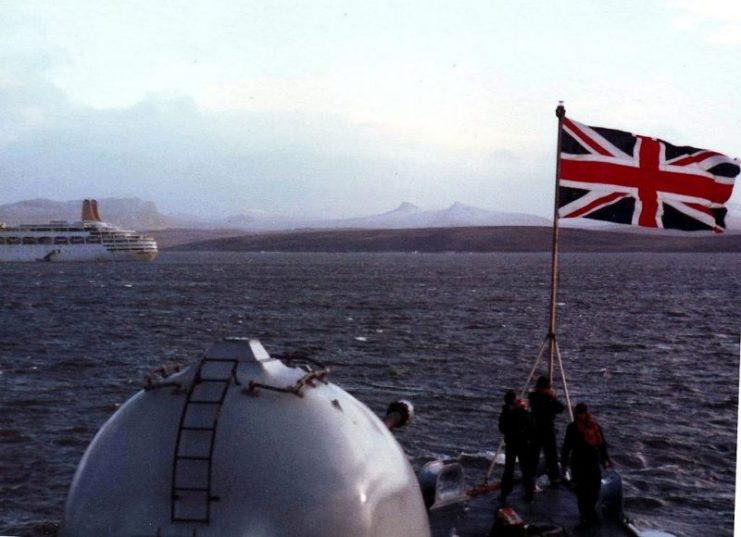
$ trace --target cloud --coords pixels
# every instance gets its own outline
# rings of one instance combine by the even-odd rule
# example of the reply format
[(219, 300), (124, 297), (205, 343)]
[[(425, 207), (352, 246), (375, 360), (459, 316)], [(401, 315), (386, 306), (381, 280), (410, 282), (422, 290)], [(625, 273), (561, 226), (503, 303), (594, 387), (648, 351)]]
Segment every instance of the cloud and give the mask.
[[(56, 87), (32, 71), (0, 81), (0, 108), (5, 136), (0, 142), (0, 169), (5, 181), (5, 200), (51, 197), (66, 199), (125, 196), (153, 200), (165, 211), (211, 214), (231, 213), (260, 208), (273, 211), (326, 216), (368, 213), (391, 208), (404, 198), (435, 207), (448, 204), (454, 200), (475, 201), (466, 191), (495, 164), (489, 159), (457, 156), (420, 142), (400, 144), (396, 138), (383, 136), (375, 126), (351, 121), (326, 109), (301, 110), (273, 105), (266, 110), (202, 110), (191, 97), (151, 95), (133, 107), (102, 110), (71, 104)], [(512, 162), (513, 153), (503, 152), (497, 162)], [(487, 185), (497, 184), (489, 176)]]
[[(48, 78), (59, 59), (41, 52), (24, 55), (18, 52), (0, 59), (0, 164), (6, 201), (44, 197), (70, 199), (125, 196), (153, 200), (165, 211), (213, 214), (230, 213), (254, 209), (327, 216), (355, 215), (390, 209), (406, 198), (424, 206), (447, 206), (455, 200), (479, 204), (483, 190), (497, 204), (502, 198), (497, 189), (513, 174), (507, 167), (517, 166), (517, 147), (527, 143), (501, 126), (513, 112), (487, 109), (492, 98), (463, 82), (475, 74), (460, 70), (461, 80), (447, 81), (437, 72), (411, 67), (396, 72), (398, 80), (382, 70), (355, 70), (345, 78), (339, 74), (288, 79), (275, 78), (239, 79), (228, 84), (210, 84), (194, 97), (170, 93), (152, 93), (132, 106), (102, 109), (76, 103)], [(459, 91), (467, 91), (470, 99), (464, 104), (457, 97)], [(395, 91), (394, 82), (407, 85), (407, 91)], [(495, 114), (497, 122), (483, 121)]]
[[(295, 11), (281, 5), (267, 10), (236, 2), (221, 10), (204, 1), (195, 13), (173, 2), (137, 10), (131, 4), (88, 6), (89, 18), (53, 2), (20, 9), (0, 21), (7, 46), (0, 53), (0, 170), (4, 175), (5, 198), (135, 196), (157, 202), (164, 209), (233, 212), (247, 209), (354, 214), (386, 210), (406, 199), (423, 206), (446, 206), (455, 200), (484, 207), (550, 214), (557, 125), (553, 112), (557, 99), (565, 99), (570, 114), (583, 121), (643, 133), (738, 154), (734, 125), (739, 113), (733, 48), (726, 46), (697, 46), (700, 33), (730, 43), (740, 8), (699, 7), (690, 2), (661, 0), (645, 5), (646, 11), (615, 8), (608, 18), (600, 6), (493, 8), (482, 1), (476, 10), (430, 9), (418, 3), (400, 9), (396, 4), (342, 10), (332, 4)], [(677, 32), (680, 17), (686, 28)]]
[(3, 67), (0, 71), (0, 147), (21, 138), (24, 134), (46, 125), (69, 112), (70, 107), (62, 92), (44, 80), (40, 73), (48, 66), (48, 59), (41, 57), (31, 57), (10, 61), (6, 58), (0, 58)]
[(223, 80), (203, 85), (196, 94), (196, 101), (207, 110), (242, 110), (334, 116), (351, 125), (359, 126), (398, 146), (429, 145), (443, 151), (490, 151), (494, 148), (511, 147), (513, 139), (490, 119), (511, 115), (514, 92), (495, 76), (478, 72), (463, 65), (432, 66), (423, 64), (384, 63), (344, 69), (338, 72), (296, 77), (248, 77)]
[(668, 0), (668, 6), (678, 12), (677, 24), (683, 28), (690, 28), (702, 33), (708, 43), (723, 45), (741, 45), (741, 4), (737, 2), (730, 2), (726, 0), (704, 0), (700, 2), (693, 0)]

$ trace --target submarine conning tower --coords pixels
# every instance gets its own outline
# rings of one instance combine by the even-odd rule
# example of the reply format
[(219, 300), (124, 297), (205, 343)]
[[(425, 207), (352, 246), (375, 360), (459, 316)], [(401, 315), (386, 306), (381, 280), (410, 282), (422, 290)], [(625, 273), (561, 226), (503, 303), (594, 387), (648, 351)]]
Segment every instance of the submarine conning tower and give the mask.
[(214, 345), (197, 364), (149, 385), (126, 402), (100, 429), (81, 460), (71, 486), (60, 533), (61, 537), (334, 537), (429, 537), (430, 529), (418, 482), (399, 444), (382, 421), (362, 403), (326, 379), (328, 370), (313, 360), (298, 365), (271, 358), (257, 339), (229, 338)]

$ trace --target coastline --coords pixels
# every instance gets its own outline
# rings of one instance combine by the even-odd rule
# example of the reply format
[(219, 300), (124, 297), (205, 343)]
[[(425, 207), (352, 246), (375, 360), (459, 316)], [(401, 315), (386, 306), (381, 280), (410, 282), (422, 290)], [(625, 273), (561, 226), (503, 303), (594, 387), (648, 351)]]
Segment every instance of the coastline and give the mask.
[[(299, 230), (264, 233), (250, 233), (231, 230), (196, 230), (174, 229), (147, 232), (155, 238), (162, 250), (181, 251), (271, 251), (294, 252), (420, 252), (428, 253), (445, 252), (546, 252), (551, 250), (551, 227), (511, 226), (488, 227), (425, 228), (417, 229), (387, 229)], [(693, 234), (641, 233), (570, 228), (561, 228), (560, 233), (560, 252), (698, 252), (733, 253), (741, 252), (741, 233), (714, 234), (704, 233)]]

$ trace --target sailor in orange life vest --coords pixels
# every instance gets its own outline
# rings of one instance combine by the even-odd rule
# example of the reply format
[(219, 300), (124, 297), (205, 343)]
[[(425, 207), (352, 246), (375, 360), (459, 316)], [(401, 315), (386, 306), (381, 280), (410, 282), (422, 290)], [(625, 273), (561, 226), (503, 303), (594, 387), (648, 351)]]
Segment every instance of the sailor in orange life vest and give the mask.
[(544, 454), (547, 472), (551, 484), (556, 484), (559, 480), (560, 474), (558, 466), (558, 457), (556, 443), (556, 433), (554, 423), (556, 415), (564, 411), (564, 406), (557, 398), (548, 378), (543, 375), (537, 379), (536, 389), (528, 395), (534, 426), (534, 436), (532, 462), (534, 466), (533, 471), (537, 472), (541, 448)]
[(515, 463), (518, 459), (525, 491), (523, 498), (527, 501), (532, 501), (534, 490), (534, 478), (532, 470), (531, 458), (532, 448), (531, 442), (532, 436), (532, 418), (528, 409), (527, 402), (523, 399), (517, 399), (515, 390), (508, 390), (505, 395), (504, 402), (499, 418), (498, 426), (500, 431), (504, 435), (505, 449), (505, 461), (504, 470), (501, 481), (499, 502), (504, 503), (508, 494), (512, 491), (515, 466)]
[(607, 445), (601, 428), (595, 419), (589, 412), (586, 403), (578, 403), (574, 410), (574, 421), (568, 425), (561, 454), (562, 469), (564, 473), (570, 466), (572, 479), (575, 485), (578, 507), (580, 515), (580, 526), (585, 527), (598, 521), (596, 507), (601, 485), (601, 468), (608, 468), (611, 464), (607, 451)]

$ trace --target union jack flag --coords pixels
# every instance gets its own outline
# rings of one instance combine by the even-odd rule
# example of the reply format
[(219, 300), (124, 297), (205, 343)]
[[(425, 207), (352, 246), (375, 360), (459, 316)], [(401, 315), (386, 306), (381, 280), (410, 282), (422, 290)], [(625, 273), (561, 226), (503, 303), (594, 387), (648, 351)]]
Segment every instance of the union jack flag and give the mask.
[(737, 161), (719, 153), (688, 146), (675, 146), (662, 140), (613, 129), (586, 126), (563, 116), (560, 155), (559, 196), (559, 216), (564, 218), (581, 217), (655, 228), (670, 228), (688, 231), (703, 230), (724, 231), (727, 208), (723, 206), (731, 195), (735, 178), (741, 170)]

